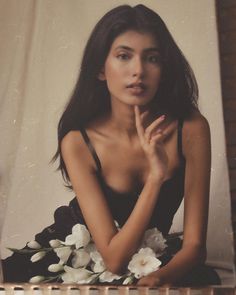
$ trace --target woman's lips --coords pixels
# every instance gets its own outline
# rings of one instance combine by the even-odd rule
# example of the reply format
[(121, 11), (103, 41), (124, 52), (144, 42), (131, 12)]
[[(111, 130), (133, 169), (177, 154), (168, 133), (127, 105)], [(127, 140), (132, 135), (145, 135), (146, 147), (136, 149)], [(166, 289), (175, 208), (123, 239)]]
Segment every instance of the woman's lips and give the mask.
[(134, 95), (141, 95), (145, 92), (146, 88), (146, 86), (142, 83), (131, 83), (133, 84), (129, 84), (127, 87), (129, 92)]
[(128, 88), (129, 92), (134, 95), (140, 95), (144, 93), (145, 91), (146, 90), (140, 87), (131, 87), (133, 88)]

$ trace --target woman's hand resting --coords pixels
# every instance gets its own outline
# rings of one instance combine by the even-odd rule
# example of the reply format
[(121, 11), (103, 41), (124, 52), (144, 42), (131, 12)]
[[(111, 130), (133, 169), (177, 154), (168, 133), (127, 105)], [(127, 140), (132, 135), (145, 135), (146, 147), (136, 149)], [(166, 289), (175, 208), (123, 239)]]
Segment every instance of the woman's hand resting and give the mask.
[(137, 285), (142, 286), (146, 286), (151, 288), (154, 287), (162, 286), (163, 287), (169, 287), (172, 285), (170, 284), (164, 283), (162, 279), (158, 275), (158, 271), (154, 271), (156, 272), (151, 273), (148, 275), (140, 279), (137, 283)]
[(144, 120), (148, 113), (148, 111), (144, 112), (141, 114), (138, 106), (134, 106), (135, 115), (135, 119), (137, 132), (140, 140), (141, 145), (143, 149), (148, 160), (149, 165), (150, 169), (149, 174), (152, 178), (164, 180), (167, 174), (168, 164), (168, 157), (164, 147), (163, 141), (167, 134), (165, 128), (164, 130), (162, 124), (166, 117), (163, 115), (159, 117), (155, 120), (148, 126), (144, 128)]

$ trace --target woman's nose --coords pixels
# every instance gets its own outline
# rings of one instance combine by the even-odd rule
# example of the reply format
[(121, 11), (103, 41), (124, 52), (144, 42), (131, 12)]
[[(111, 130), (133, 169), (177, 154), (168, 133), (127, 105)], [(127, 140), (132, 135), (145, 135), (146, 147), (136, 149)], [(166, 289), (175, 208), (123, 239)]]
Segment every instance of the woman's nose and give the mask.
[(133, 76), (136, 77), (137, 77), (137, 76), (142, 78), (144, 75), (144, 70), (145, 72), (143, 60), (140, 58), (138, 57), (134, 59), (133, 64)]

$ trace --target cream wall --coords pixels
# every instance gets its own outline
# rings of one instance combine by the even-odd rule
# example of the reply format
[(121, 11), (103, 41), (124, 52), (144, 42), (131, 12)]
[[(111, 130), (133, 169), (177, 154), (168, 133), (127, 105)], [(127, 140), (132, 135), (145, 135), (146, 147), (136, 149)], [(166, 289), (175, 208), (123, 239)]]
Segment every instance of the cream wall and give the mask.
[[(158, 12), (164, 20), (195, 71), (200, 90), (200, 109), (207, 118), (211, 126), (213, 152), (212, 163), (211, 199), (209, 221), (208, 246), (208, 261), (232, 268), (233, 260), (232, 251), (229, 186), (225, 154), (225, 145), (220, 83), (215, 9), (213, 0), (188, 0), (110, 1), (60, 0), (0, 0), (0, 40), (1, 44), (0, 55), (1, 70), (0, 75), (0, 112), (1, 140), (0, 166), (1, 184), (1, 212), (2, 236), (1, 248), (3, 258), (10, 254), (5, 247), (23, 247), (26, 241), (31, 240), (38, 231), (53, 222), (53, 213), (55, 208), (68, 202), (74, 196), (64, 188), (60, 174), (54, 172), (56, 166), (50, 166), (49, 162), (56, 149), (56, 128), (58, 119), (75, 83), (83, 48), (91, 30), (99, 18), (109, 9), (120, 4), (133, 4), (143, 3)], [(173, 230), (182, 229), (182, 210), (180, 210), (175, 219)]]

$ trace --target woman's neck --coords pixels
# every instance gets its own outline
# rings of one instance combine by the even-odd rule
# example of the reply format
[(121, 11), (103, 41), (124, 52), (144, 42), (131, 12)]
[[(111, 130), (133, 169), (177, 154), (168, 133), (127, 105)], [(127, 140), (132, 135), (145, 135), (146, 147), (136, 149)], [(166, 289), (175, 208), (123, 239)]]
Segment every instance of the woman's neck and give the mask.
[[(115, 132), (121, 137), (130, 141), (130, 142), (136, 139), (137, 137), (137, 132), (135, 120), (134, 106), (125, 104), (117, 101), (116, 102), (111, 104), (110, 125)], [(144, 107), (141, 107), (141, 112), (145, 111)]]

